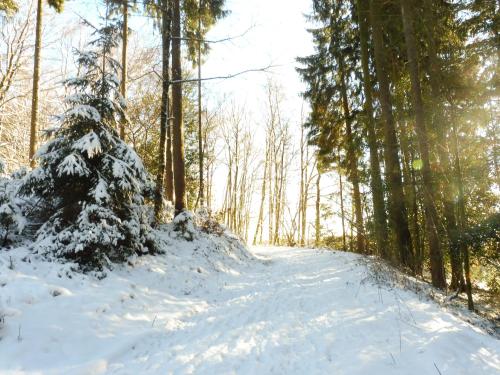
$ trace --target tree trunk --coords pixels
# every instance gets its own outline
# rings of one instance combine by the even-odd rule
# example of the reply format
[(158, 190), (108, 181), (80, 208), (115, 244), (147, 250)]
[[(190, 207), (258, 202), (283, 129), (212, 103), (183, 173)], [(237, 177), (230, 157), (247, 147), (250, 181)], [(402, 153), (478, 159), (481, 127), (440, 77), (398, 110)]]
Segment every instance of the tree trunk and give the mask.
[[(170, 33), (171, 22), (170, 15), (170, 10), (168, 6), (168, 0), (164, 0), (162, 4), (162, 89), (161, 109), (160, 120), (159, 159), (160, 160), (156, 182), (155, 201), (155, 215), (157, 222), (159, 219), (161, 214), (163, 198), (163, 191), (166, 173), (165, 174), (166, 164), (166, 153), (165, 146), (167, 134), (168, 120), (169, 84), (170, 86), (169, 77), (170, 47), (171, 36)], [(169, 193), (167, 190), (167, 199), (172, 200), (168, 193), (172, 194), (171, 189)], [(171, 163), (169, 167), (171, 168)]]
[(383, 31), (380, 13), (380, 0), (370, 0), (370, 13), (372, 28), (375, 58), (376, 73), (379, 84), (380, 101), (382, 109), (382, 114), (384, 122), (384, 153), (386, 172), (386, 177), (389, 194), (389, 214), (390, 224), (395, 236), (395, 248), (399, 255), (399, 262), (404, 266), (413, 269), (413, 252), (410, 232), (408, 226), (408, 221), (401, 175), (401, 171), (398, 153), (399, 149), (392, 110), (391, 98), (387, 68), (386, 53), (383, 38)]
[(320, 185), (321, 173), (319, 168), (318, 166), (317, 174), (318, 172), (316, 183), (316, 190), (315, 219), (315, 246), (319, 248), (321, 240), (320, 221), (320, 198), (321, 200), (320, 191)]
[(443, 256), (439, 240), (438, 225), (438, 215), (434, 200), (435, 194), (435, 188), (434, 177), (430, 165), (429, 144), (425, 120), (425, 116), (421, 93), (418, 60), (418, 54), (413, 23), (413, 9), (409, 0), (401, 0), (401, 6), (406, 46), (411, 85), (413, 107), (415, 112), (417, 138), (422, 162), (423, 191), (424, 211), (426, 219), (426, 230), (429, 244), (432, 285), (438, 288), (445, 289), (446, 285)]
[[(442, 197), (443, 205), (443, 214), (445, 219), (447, 236), (448, 237), (451, 268), (451, 281), (450, 288), (455, 290), (460, 288), (465, 285), (460, 256), (460, 249), (456, 239), (457, 226), (453, 198), (453, 185), (445, 178)], [(440, 64), (437, 55), (437, 48), (434, 36), (436, 20), (434, 14), (434, 7), (431, 0), (424, 0), (424, 5), (427, 10), (426, 15), (427, 22), (426, 33), (428, 43), (429, 65), (429, 78), (432, 96), (436, 102), (441, 97), (440, 88)], [(440, 171), (443, 176), (451, 177), (451, 165), (446, 135), (444, 120), (441, 107), (437, 103), (433, 103), (435, 109), (431, 114), (431, 122), (436, 134), (436, 143), (435, 147), (439, 158), (439, 163)]]
[(340, 164), (340, 152), (339, 154), (339, 162), (338, 171), (339, 181), (340, 201), (341, 215), (342, 231), (342, 235), (343, 251), (347, 250), (346, 240), (345, 219), (345, 214), (343, 196), (343, 185), (341, 169)]
[(175, 214), (176, 216), (185, 210), (186, 206), (185, 187), (185, 171), (184, 148), (184, 132), (183, 117), (182, 98), (183, 94), (182, 89), (181, 43), (181, 28), (180, 5), (180, 0), (173, 0), (172, 5), (173, 14), (172, 15), (172, 34), (174, 37), (172, 41), (172, 104), (173, 126), (173, 139), (172, 145), (175, 203)]
[[(124, 99), (126, 98), (127, 70), (127, 61), (128, 39), (128, 0), (123, 1), (122, 12), (123, 21), (122, 30), (122, 55), (121, 59), (122, 69), (120, 90), (121, 94)], [(121, 140), (125, 140), (126, 116), (122, 116), (120, 120), (119, 127), (119, 132)]]
[(166, 153), (165, 180), (165, 187), (166, 197), (169, 202), (174, 202), (174, 185), (173, 166), (172, 143), (172, 130), (171, 107), (171, 101), (169, 97), (170, 84), (166, 87), (166, 91), (162, 95), (162, 103), (165, 107), (165, 111), (166, 115), (163, 120), (165, 124), (167, 131), (166, 149)]
[(31, 116), (30, 137), (29, 155), (30, 165), (33, 169), (36, 164), (34, 157), (37, 148), (38, 128), (38, 117), (39, 95), (40, 68), (41, 58), (41, 46), (42, 30), (43, 8), (43, 0), (37, 0), (37, 7), (36, 28), (35, 43), (34, 60), (33, 77), (32, 100)]
[(198, 39), (199, 37), (197, 48), (197, 56), (198, 78), (198, 147), (199, 169), (199, 195), (200, 207), (205, 206), (204, 187), (203, 165), (204, 159), (203, 149), (202, 132), (202, 104), (201, 81), (201, 0), (199, 0), (198, 7), (199, 7), (198, 22)]
[(276, 165), (276, 184), (277, 192), (276, 196), (275, 213), (276, 213), (275, 220), (275, 226), (274, 243), (279, 245), (280, 241), (280, 230), (282, 217), (283, 205), (284, 171), (284, 165), (285, 143), (285, 139), (283, 139), (282, 144), (281, 155), (279, 160)]
[(239, 135), (240, 128), (239, 130), (239, 123), (236, 131), (235, 146), (234, 163), (235, 167), (234, 180), (233, 190), (231, 194), (231, 203), (230, 208), (231, 206), (231, 227), (233, 230), (237, 230), (237, 224), (236, 217), (238, 213), (237, 200), (237, 193), (239, 173), (239, 162), (240, 164), (239, 155)]
[(261, 234), (262, 232), (263, 221), (264, 211), (264, 205), (266, 193), (266, 183), (268, 164), (268, 148), (267, 139), (266, 142), (266, 149), (265, 156), (264, 171), (262, 183), (261, 198), (258, 220), (257, 221), (257, 225), (253, 240), (253, 245), (256, 245), (258, 234), (259, 236), (259, 230)]
[(364, 109), (366, 119), (367, 139), (370, 155), (370, 185), (372, 193), (374, 216), (374, 228), (376, 243), (378, 254), (384, 258), (388, 258), (387, 247), (387, 240), (388, 236), (387, 225), (387, 217), (385, 209), (384, 193), (381, 175), (375, 126), (373, 106), (371, 76), (369, 69), (369, 61), (368, 38), (369, 33), (368, 26), (368, 12), (369, 14), (368, 0), (357, 0), (360, 40), (361, 60), (363, 75), (363, 86), (365, 98)]
[[(462, 175), (459, 150), (458, 137), (455, 126), (453, 126), (453, 134), (455, 146), (455, 182), (458, 188), (458, 200), (457, 204), (458, 210), (458, 226), (460, 233), (464, 233), (467, 225), (467, 220), (465, 206), (465, 198)], [(474, 306), (472, 294), (472, 285), (470, 273), (470, 269), (469, 250), (467, 244), (461, 244), (460, 248), (463, 261), (466, 285), (466, 290), (468, 301), (468, 308), (472, 311), (474, 310)]]
[(354, 139), (352, 132), (351, 116), (348, 101), (344, 67), (342, 58), (338, 56), (340, 75), (340, 87), (346, 128), (347, 148), (347, 154), (349, 170), (349, 175), (353, 188), (353, 199), (355, 220), (356, 232), (356, 249), (358, 253), (364, 253), (365, 249), (364, 238), (364, 232), (362, 211), (361, 198), (359, 184), (358, 163), (358, 159), (355, 148)]
[(305, 159), (304, 161), (305, 153), (304, 131), (304, 127), (305, 126), (301, 125), (300, 151), (300, 185), (299, 206), (298, 215), (299, 213), (299, 218), (298, 222), (299, 226), (298, 235), (299, 239), (298, 242), (300, 246), (305, 246), (305, 227), (306, 219), (305, 215), (306, 211), (304, 206), (306, 205), (304, 194), (305, 186), (305, 179), (308, 176), (304, 176), (305, 172)]
[[(415, 255), (414, 257), (415, 273), (422, 276), (423, 252), (423, 247), (421, 239), (421, 231), (419, 221), (419, 210), (416, 186), (417, 185), (415, 173), (412, 165), (414, 158), (413, 156), (414, 152), (410, 148), (409, 134), (411, 134), (411, 130), (403, 120), (399, 122), (399, 131), (402, 154), (403, 178), (404, 178), (405, 194), (407, 201), (409, 213), (409, 226), (411, 234), (413, 247)], [(402, 113), (402, 109), (397, 111)]]

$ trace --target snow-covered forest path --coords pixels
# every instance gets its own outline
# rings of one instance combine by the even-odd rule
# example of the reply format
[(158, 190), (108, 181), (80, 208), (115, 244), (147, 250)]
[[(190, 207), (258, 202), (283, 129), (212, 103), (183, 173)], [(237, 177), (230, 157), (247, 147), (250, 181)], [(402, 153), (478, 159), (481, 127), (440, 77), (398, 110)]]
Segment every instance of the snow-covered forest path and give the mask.
[(205, 270), (198, 268), (193, 274), (202, 275), (195, 281), (180, 272), (171, 277), (154, 264), (146, 271), (123, 271), (120, 276), (108, 276), (99, 288), (96, 282), (77, 280), (60, 288), (62, 295), (49, 301), (39, 300), (31, 301), (32, 307), (19, 316), (13, 316), (22, 328), (20, 342), (10, 335), (0, 342), (0, 373), (87, 374), (389, 374), (497, 374), (500, 369), (500, 342), (446, 312), (433, 303), (421, 300), (415, 294), (398, 289), (381, 289), (367, 281), (367, 271), (356, 255), (337, 252), (297, 249), (260, 247), (252, 250), (262, 261), (253, 261), (229, 273), (215, 272), (208, 277), (203, 277)]

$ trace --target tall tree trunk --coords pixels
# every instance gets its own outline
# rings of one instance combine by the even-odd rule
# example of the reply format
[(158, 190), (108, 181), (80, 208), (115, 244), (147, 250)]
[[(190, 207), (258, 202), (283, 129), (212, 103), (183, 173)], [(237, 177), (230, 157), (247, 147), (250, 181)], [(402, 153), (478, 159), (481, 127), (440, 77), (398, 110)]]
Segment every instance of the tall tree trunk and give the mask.
[(369, 31), (368, 26), (369, 0), (357, 0), (358, 16), (360, 39), (361, 60), (363, 75), (363, 86), (365, 98), (364, 107), (366, 122), (367, 133), (368, 135), (367, 139), (370, 155), (370, 185), (372, 193), (374, 216), (374, 227), (376, 243), (378, 254), (384, 258), (387, 258), (387, 240), (388, 236), (387, 225), (387, 217), (385, 209), (384, 194), (380, 167), (373, 109), (372, 88), (371, 77), (369, 67), (369, 56), (368, 43)]
[(300, 187), (299, 204), (299, 208), (298, 212), (299, 216), (298, 224), (299, 226), (298, 235), (299, 239), (298, 242), (300, 246), (305, 246), (305, 224), (306, 220), (304, 207), (306, 204), (304, 197), (305, 183), (305, 179), (308, 175), (304, 176), (305, 168), (305, 159), (304, 161), (305, 153), (304, 130), (304, 126), (301, 125), (300, 151)]
[(284, 175), (284, 165), (285, 143), (285, 139), (283, 139), (280, 159), (276, 166), (276, 178), (277, 176), (276, 185), (277, 191), (276, 198), (277, 196), (275, 208), (276, 207), (275, 214), (276, 212), (275, 221), (275, 226), (274, 243), (279, 245), (280, 241), (280, 232), (282, 216), (283, 206)]
[(165, 105), (166, 111), (166, 115), (164, 119), (167, 131), (166, 150), (166, 154), (165, 158), (166, 162), (165, 171), (165, 191), (167, 200), (174, 203), (174, 185), (173, 166), (172, 143), (172, 130), (171, 107), (171, 101), (169, 97), (170, 84), (166, 87), (166, 91), (162, 95), (162, 105)]
[(35, 41), (33, 77), (32, 99), (31, 116), (30, 137), (29, 154), (30, 165), (33, 169), (36, 164), (34, 157), (37, 148), (38, 128), (38, 117), (39, 95), (40, 68), (41, 58), (42, 21), (43, 17), (43, 0), (38, 0), (37, 5), (36, 30)]
[(358, 253), (363, 253), (365, 250), (364, 232), (362, 211), (361, 198), (359, 184), (358, 163), (358, 159), (355, 148), (354, 139), (352, 132), (351, 116), (349, 107), (344, 66), (342, 58), (338, 56), (340, 75), (340, 87), (346, 128), (347, 146), (347, 154), (349, 170), (349, 175), (353, 188), (353, 199), (355, 220), (356, 232), (356, 249)]
[(226, 188), (225, 198), (223, 208), (223, 212), (224, 216), (223, 220), (230, 229), (233, 229), (231, 228), (230, 213), (231, 202), (232, 188), (232, 158), (231, 149), (229, 146), (228, 159), (228, 174)]
[(343, 197), (343, 185), (341, 169), (340, 164), (340, 152), (339, 154), (339, 164), (338, 168), (339, 184), (340, 199), (341, 217), (342, 231), (342, 235), (343, 251), (347, 251), (346, 239), (345, 218), (344, 200)]
[(269, 211), (268, 214), (268, 240), (269, 244), (273, 244), (273, 229), (274, 207), (273, 182), (273, 165), (275, 158), (274, 151), (274, 137), (272, 137), (272, 130), (270, 129), (268, 134), (269, 142), (269, 173), (268, 177), (269, 181), (269, 202), (268, 206)]
[[(127, 72), (127, 61), (128, 39), (128, 0), (123, 0), (122, 11), (123, 22), (122, 27), (122, 54), (121, 61), (122, 67), (121, 74), (120, 91), (123, 98), (126, 98)], [(126, 117), (122, 116), (120, 120), (119, 127), (119, 131), (120, 137), (123, 141), (125, 138)]]
[(202, 104), (201, 81), (201, 0), (199, 0), (198, 5), (198, 35), (197, 56), (198, 78), (198, 147), (199, 169), (199, 195), (200, 207), (205, 206), (204, 187), (203, 165), (204, 159), (203, 149), (202, 132)]
[(265, 159), (263, 177), (262, 183), (261, 198), (258, 220), (257, 221), (257, 225), (253, 240), (253, 245), (256, 245), (257, 239), (259, 232), (262, 233), (263, 220), (264, 212), (264, 205), (266, 193), (266, 184), (268, 164), (268, 148), (267, 139), (266, 142), (266, 146)]
[[(458, 200), (457, 204), (458, 210), (458, 226), (460, 233), (464, 233), (467, 226), (467, 220), (465, 206), (465, 198), (461, 166), (457, 131), (455, 126), (453, 124), (453, 134), (455, 146), (454, 148), (455, 158), (455, 182), (458, 188)], [(462, 255), (465, 276), (466, 286), (466, 290), (468, 301), (468, 308), (472, 311), (474, 310), (474, 306), (472, 294), (472, 285), (470, 273), (470, 269), (469, 250), (467, 244), (461, 244), (460, 247)]]
[(370, 0), (370, 15), (372, 27), (376, 73), (379, 84), (380, 101), (382, 109), (382, 114), (384, 121), (384, 153), (387, 185), (389, 192), (389, 214), (390, 224), (395, 236), (395, 247), (399, 257), (399, 262), (404, 266), (413, 269), (413, 252), (411, 240), (411, 235), (408, 226), (408, 221), (401, 175), (401, 171), (398, 153), (399, 149), (392, 110), (391, 96), (387, 71), (387, 66), (386, 53), (383, 38), (383, 33), (382, 22), (380, 12), (380, 0)]
[(425, 121), (425, 116), (421, 93), (418, 60), (418, 54), (413, 23), (413, 8), (409, 0), (401, 0), (401, 6), (406, 46), (411, 85), (413, 107), (415, 112), (417, 138), (422, 162), (423, 191), (424, 211), (426, 218), (426, 229), (429, 245), (432, 283), (436, 288), (446, 289), (446, 282), (443, 256), (439, 240), (438, 225), (438, 215), (435, 203), (435, 188), (434, 177), (430, 165), (430, 160), (428, 139)]
[(317, 174), (316, 185), (316, 193), (315, 214), (315, 247), (319, 247), (321, 241), (320, 212), (320, 202), (321, 198), (320, 193), (320, 186), (321, 172), (318, 165), (317, 171), (318, 175)]
[[(155, 218), (159, 220), (162, 208), (164, 183), (165, 181), (166, 158), (168, 151), (165, 150), (168, 124), (169, 91), (170, 81), (169, 83), (170, 44), (171, 38), (170, 31), (171, 25), (170, 12), (168, 0), (164, 0), (161, 4), (162, 10), (162, 97), (161, 102), (160, 125), (159, 153), (158, 156), (160, 161), (156, 180), (155, 203)], [(167, 192), (167, 199), (171, 200), (172, 191)], [(171, 171), (171, 163), (170, 168)]]
[(237, 230), (237, 222), (236, 218), (238, 213), (237, 198), (238, 181), (239, 175), (239, 162), (240, 164), (239, 155), (239, 134), (240, 128), (239, 130), (239, 123), (236, 132), (235, 146), (234, 163), (235, 167), (234, 180), (233, 191), (231, 195), (231, 219), (232, 225), (231, 227), (235, 230)]
[[(408, 215), (413, 247), (415, 255), (415, 273), (422, 276), (423, 250), (423, 245), (421, 239), (421, 231), (419, 221), (419, 209), (416, 186), (417, 184), (415, 173), (412, 164), (414, 160), (413, 153), (414, 155), (413, 149), (410, 149), (410, 145), (409, 134), (411, 134), (411, 129), (409, 129), (406, 122), (402, 120), (397, 122), (399, 123), (399, 131), (402, 154), (403, 175), (405, 188), (405, 196), (407, 200), (409, 215)], [(402, 112), (402, 109), (398, 109), (398, 112)]]
[[(451, 282), (450, 287), (455, 290), (465, 285), (460, 256), (460, 249), (456, 239), (457, 226), (453, 198), (453, 184), (444, 177), (444, 186), (442, 195), (443, 207), (443, 214), (445, 219), (447, 236), (448, 237), (451, 268)], [(426, 15), (426, 34), (428, 42), (429, 66), (428, 70), (432, 96), (435, 102), (441, 98), (440, 87), (440, 64), (438, 59), (436, 41), (434, 35), (436, 22), (434, 5), (431, 0), (424, 0), (424, 5), (427, 10)], [(432, 126), (436, 134), (436, 143), (435, 147), (439, 158), (439, 163), (440, 171), (443, 176), (451, 177), (451, 165), (448, 144), (446, 137), (444, 118), (441, 107), (438, 103), (434, 102), (432, 107), (436, 108), (431, 114)]]
[(304, 175), (304, 181), (303, 202), (301, 220), (302, 220), (301, 225), (301, 229), (302, 231), (301, 236), (303, 239), (303, 244), (307, 243), (306, 231), (307, 223), (307, 211), (309, 199), (309, 191), (310, 179), (308, 170), (309, 154), (309, 149), (306, 142), (305, 146)]
[(185, 210), (186, 206), (185, 187), (185, 171), (184, 148), (184, 132), (183, 117), (182, 98), (183, 94), (182, 89), (181, 43), (181, 28), (180, 5), (180, 0), (173, 0), (172, 5), (172, 33), (173, 37), (172, 44), (172, 102), (173, 128), (173, 139), (172, 145), (175, 203), (175, 215), (177, 215)]

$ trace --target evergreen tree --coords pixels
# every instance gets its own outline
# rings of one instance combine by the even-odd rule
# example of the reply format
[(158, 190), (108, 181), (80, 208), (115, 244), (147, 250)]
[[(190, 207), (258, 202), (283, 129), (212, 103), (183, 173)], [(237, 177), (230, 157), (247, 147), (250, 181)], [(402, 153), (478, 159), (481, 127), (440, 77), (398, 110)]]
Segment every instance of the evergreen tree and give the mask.
[(319, 147), (320, 156), (324, 162), (333, 162), (332, 151), (341, 146), (345, 152), (346, 156), (345, 160), (349, 178), (352, 185), (352, 196), (354, 204), (357, 252), (365, 252), (365, 240), (360, 189), (359, 155), (360, 149), (356, 129), (360, 118), (358, 109), (352, 107), (355, 103), (348, 98), (356, 97), (360, 89), (358, 84), (352, 78), (357, 72), (358, 51), (355, 30), (349, 16), (350, 4), (325, 0), (314, 0), (313, 5), (314, 14), (311, 18), (320, 23), (321, 27), (311, 30), (316, 49), (316, 54), (298, 60), (305, 67), (298, 69), (308, 86), (305, 97), (310, 99), (313, 108), (309, 124), (313, 130), (311, 134), (311, 141)]
[(3, 175), (4, 173), (4, 163), (0, 158), (0, 248), (7, 246), (14, 241), (15, 234), (20, 234), (23, 230), (26, 224), (26, 220), (23, 213), (23, 205), (24, 201), (17, 196), (24, 170), (15, 173), (9, 178)]
[(120, 82), (117, 76), (121, 65), (112, 58), (111, 50), (117, 46), (121, 28), (116, 24), (109, 24), (94, 32), (95, 39), (90, 43), (92, 50), (76, 52), (80, 75), (66, 81), (66, 87), (74, 93), (66, 98), (67, 109), (60, 118), (60, 125), (49, 133), (53, 138), (39, 149), (36, 156), (40, 165), (28, 175), (22, 188), (24, 194), (34, 194), (50, 207), (48, 219), (37, 232), (36, 248), (39, 252), (73, 260), (80, 264), (83, 270), (104, 268), (110, 261), (122, 261), (132, 254), (142, 254), (154, 251), (155, 247), (144, 202), (145, 197), (151, 194), (151, 183), (142, 162), (135, 152), (120, 139), (115, 129), (120, 117), (125, 115), (124, 110), (125, 104), (120, 92)]

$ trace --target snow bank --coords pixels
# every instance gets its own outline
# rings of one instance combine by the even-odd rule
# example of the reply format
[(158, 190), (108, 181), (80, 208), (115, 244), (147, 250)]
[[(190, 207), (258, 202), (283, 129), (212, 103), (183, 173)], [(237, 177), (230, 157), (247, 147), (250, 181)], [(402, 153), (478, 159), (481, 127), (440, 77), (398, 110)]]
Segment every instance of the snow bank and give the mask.
[(53, 262), (31, 252), (25, 247), (0, 252), (0, 332), (0, 374), (37, 372), (63, 374), (84, 374), (103, 373), (101, 360), (93, 360), (91, 353), (106, 357), (120, 348), (129, 350), (132, 343), (144, 335), (156, 333), (158, 327), (175, 329), (186, 324), (178, 317), (187, 312), (197, 313), (205, 304), (194, 297), (203, 286), (216, 284), (219, 274), (238, 274), (256, 260), (236, 238), (228, 233), (217, 235), (199, 232), (194, 240), (188, 242), (173, 230), (172, 225), (166, 225), (157, 233), (165, 253), (161, 255), (133, 257), (124, 265), (117, 265), (101, 280), (95, 275), (75, 272), (76, 264)]

